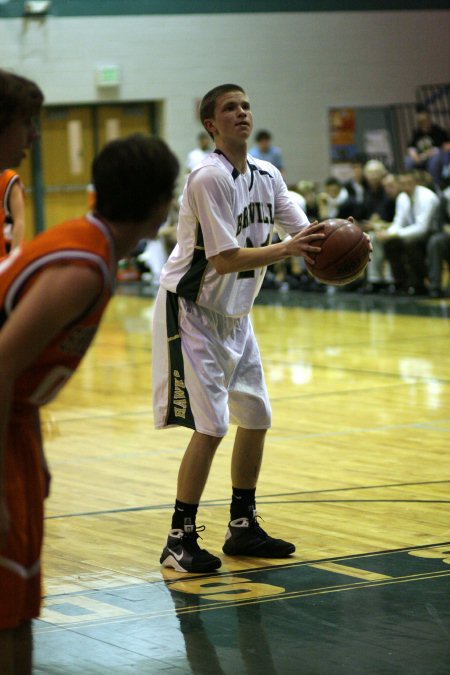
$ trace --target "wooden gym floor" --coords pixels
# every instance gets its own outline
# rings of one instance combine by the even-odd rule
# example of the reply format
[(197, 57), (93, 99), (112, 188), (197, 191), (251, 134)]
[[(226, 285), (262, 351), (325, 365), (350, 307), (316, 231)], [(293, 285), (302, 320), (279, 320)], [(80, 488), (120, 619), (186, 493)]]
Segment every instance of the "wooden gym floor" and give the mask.
[(160, 569), (159, 558), (170, 522), (178, 467), (190, 433), (184, 429), (153, 431), (151, 401), (151, 333), (152, 297), (134, 295), (123, 287), (110, 306), (94, 346), (76, 376), (56, 402), (43, 411), (46, 447), (53, 472), (53, 488), (47, 507), (44, 559), (45, 599), (41, 620), (35, 622), (35, 673), (49, 675), (195, 674), (322, 675), (442, 675), (450, 673), (450, 463), (449, 459), (450, 401), (449, 302), (360, 296), (356, 293), (314, 294), (263, 292), (253, 314), (275, 415), (258, 488), (258, 508), (268, 531), (296, 542), (297, 552), (287, 560), (229, 559), (221, 551), (230, 506), (229, 461), (233, 432), (223, 441), (215, 459), (197, 522), (206, 525), (203, 546), (222, 556), (223, 566), (218, 575), (181, 575)]

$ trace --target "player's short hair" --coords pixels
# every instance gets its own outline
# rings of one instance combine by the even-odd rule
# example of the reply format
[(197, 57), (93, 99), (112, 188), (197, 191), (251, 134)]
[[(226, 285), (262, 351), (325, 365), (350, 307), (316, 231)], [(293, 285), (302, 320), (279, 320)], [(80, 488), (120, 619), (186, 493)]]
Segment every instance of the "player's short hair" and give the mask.
[(229, 83), (216, 86), (205, 94), (200, 104), (199, 115), (200, 113), (200, 119), (203, 125), (206, 119), (213, 118), (214, 116), (217, 99), (223, 95), (232, 91), (239, 91), (245, 94), (244, 89), (238, 85)]
[(95, 190), (95, 212), (114, 222), (141, 222), (149, 218), (153, 209), (162, 203), (172, 198), (179, 169), (179, 161), (163, 140), (141, 134), (134, 134), (125, 138), (112, 141), (106, 144), (94, 160), (92, 167), (92, 180)]
[(40, 112), (44, 97), (42, 92), (36, 83), (22, 76), (0, 69), (0, 132), (7, 128), (16, 118), (31, 119), (37, 116)]
[(272, 140), (272, 134), (267, 130), (263, 129), (258, 131), (255, 136), (255, 142), (259, 143), (258, 142), (266, 140), (268, 141)]

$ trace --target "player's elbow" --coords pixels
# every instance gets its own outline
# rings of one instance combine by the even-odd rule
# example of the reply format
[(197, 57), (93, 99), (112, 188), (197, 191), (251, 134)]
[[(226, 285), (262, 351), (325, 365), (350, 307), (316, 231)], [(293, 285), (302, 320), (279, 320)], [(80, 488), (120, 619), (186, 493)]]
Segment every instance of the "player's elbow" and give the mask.
[(220, 275), (223, 275), (230, 272), (228, 265), (222, 260), (211, 259), (211, 261), (214, 267), (216, 272)]
[(234, 263), (236, 258), (236, 253), (239, 249), (234, 249), (232, 250), (223, 252), (217, 255), (210, 258), (210, 261), (219, 275), (224, 275), (231, 272), (236, 271)]

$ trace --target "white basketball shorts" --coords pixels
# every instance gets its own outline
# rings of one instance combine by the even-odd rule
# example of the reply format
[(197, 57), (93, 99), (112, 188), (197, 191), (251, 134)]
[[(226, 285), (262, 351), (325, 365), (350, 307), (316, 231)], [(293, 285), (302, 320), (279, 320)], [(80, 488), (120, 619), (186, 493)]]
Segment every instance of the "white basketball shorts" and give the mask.
[(271, 410), (263, 372), (259, 350), (249, 316), (235, 319), (215, 313), (160, 287), (155, 303), (153, 319), (153, 392), (154, 424), (157, 429), (177, 425), (185, 426), (210, 436), (221, 437), (227, 433), (230, 422), (246, 429), (268, 429), (271, 425)]

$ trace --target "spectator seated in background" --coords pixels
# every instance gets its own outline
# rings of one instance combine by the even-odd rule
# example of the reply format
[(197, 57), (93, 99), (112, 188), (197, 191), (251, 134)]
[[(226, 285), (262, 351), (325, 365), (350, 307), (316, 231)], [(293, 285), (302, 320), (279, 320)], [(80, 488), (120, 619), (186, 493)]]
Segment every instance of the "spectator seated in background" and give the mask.
[(367, 267), (366, 282), (361, 291), (364, 293), (378, 293), (394, 283), (389, 263), (387, 261), (384, 252), (384, 246), (379, 244), (375, 233), (379, 231), (386, 230), (390, 227), (395, 215), (395, 205), (397, 196), (400, 192), (400, 188), (398, 176), (388, 172), (382, 179), (382, 185), (387, 199), (385, 206), (382, 210), (382, 217), (378, 214), (373, 214), (371, 218), (363, 223), (364, 230), (369, 233), (373, 249), (369, 263)]
[(274, 165), (283, 174), (285, 168), (281, 149), (272, 144), (272, 134), (266, 130), (259, 130), (255, 136), (255, 145), (249, 150), (249, 154), (258, 159), (267, 161)]
[(179, 213), (180, 197), (173, 197), (166, 221), (160, 226), (156, 238), (142, 241), (136, 253), (137, 262), (141, 275), (140, 277), (142, 281), (151, 283), (152, 286), (158, 286), (161, 272), (163, 267), (174, 247), (177, 241), (177, 229)]
[(344, 187), (347, 191), (349, 196), (346, 206), (349, 212), (357, 221), (361, 220), (364, 216), (362, 208), (365, 192), (368, 186), (367, 181), (364, 175), (364, 167), (365, 163), (363, 158), (359, 156), (353, 159), (351, 163), (352, 173), (352, 177), (344, 183)]
[[(268, 289), (279, 289), (283, 290), (296, 289), (300, 287), (300, 279), (302, 272), (302, 268), (301, 259), (296, 257), (290, 257), (268, 267), (262, 287)], [(297, 192), (294, 185), (288, 192), (292, 200), (306, 213), (305, 207), (306, 203), (304, 197)], [(272, 239), (272, 244), (281, 241), (275, 225), (275, 230)]]
[(401, 191), (396, 200), (395, 213), (392, 224), (386, 229), (375, 231), (373, 243), (374, 252), (372, 258), (380, 252), (375, 253), (375, 247), (382, 246), (386, 257), (390, 265), (395, 283), (395, 291), (406, 292), (412, 295), (420, 295), (427, 292), (425, 282), (427, 275), (426, 259), (425, 258), (427, 241), (435, 222), (439, 199), (436, 194), (424, 186), (418, 185), (413, 172), (405, 172), (398, 177)]
[(445, 294), (442, 288), (443, 267), (445, 261), (450, 272), (450, 180), (447, 178), (447, 182), (443, 189), (438, 210), (437, 221), (437, 231), (432, 234), (428, 242), (427, 249), (428, 274), (429, 280), (429, 295), (434, 298), (443, 297)]
[(405, 167), (407, 170), (420, 169), (426, 170), (432, 177), (434, 186), (436, 190), (440, 191), (441, 182), (447, 172), (448, 176), (450, 157), (450, 138), (448, 132), (432, 121), (430, 113), (426, 106), (419, 104), (416, 108), (416, 127), (411, 138), (408, 148), (407, 156), (405, 159)]
[(317, 187), (314, 182), (302, 180), (297, 183), (297, 184), (291, 188), (303, 197), (305, 204), (304, 211), (311, 223), (312, 222), (319, 219), (319, 212), (317, 198)]
[(342, 185), (340, 181), (332, 176), (327, 178), (324, 184), (324, 190), (318, 195), (317, 200), (319, 217), (319, 221), (331, 218), (344, 218), (351, 214), (345, 215), (343, 207), (348, 204), (349, 195), (347, 190)]
[(387, 173), (382, 180), (382, 184), (386, 197), (386, 201), (379, 220), (381, 225), (390, 224), (393, 220), (395, 215), (396, 201), (400, 191), (400, 184), (398, 175), (391, 173)]
[(211, 140), (209, 136), (205, 131), (201, 131), (197, 137), (198, 146), (188, 153), (186, 160), (186, 172), (189, 173), (195, 169), (212, 150), (211, 145)]
[(422, 169), (415, 169), (413, 170), (415, 178), (417, 184), (426, 187), (432, 191), (437, 192), (431, 175), (426, 171)]
[(382, 162), (378, 160), (369, 160), (364, 167), (364, 175), (366, 183), (361, 211), (361, 224), (371, 230), (370, 223), (382, 220), (389, 222), (393, 220), (395, 209), (395, 197), (393, 200), (386, 192), (383, 182), (388, 173), (386, 168)]

